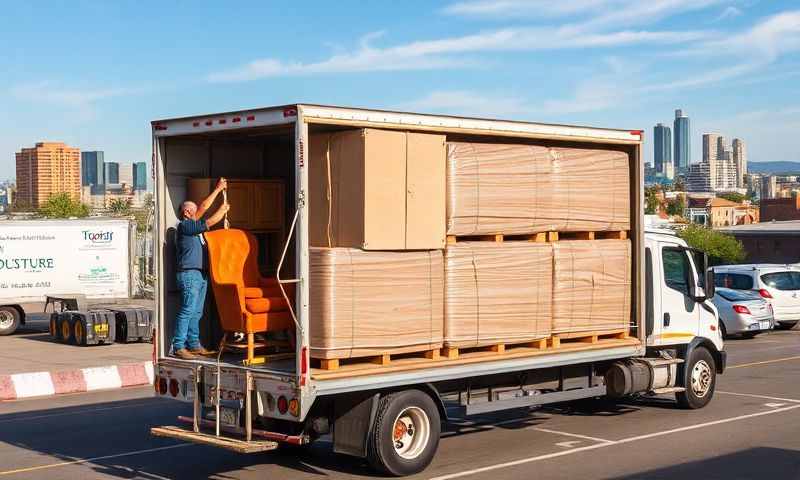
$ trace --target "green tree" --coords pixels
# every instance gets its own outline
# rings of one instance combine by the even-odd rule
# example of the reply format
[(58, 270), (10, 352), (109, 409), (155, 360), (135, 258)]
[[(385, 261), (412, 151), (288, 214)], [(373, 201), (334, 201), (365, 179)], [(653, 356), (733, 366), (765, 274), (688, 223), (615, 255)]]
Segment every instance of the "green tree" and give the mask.
[(684, 200), (682, 196), (679, 196), (675, 198), (667, 201), (666, 206), (666, 212), (668, 215), (679, 216), (683, 217), (685, 208)]
[(735, 263), (740, 263), (745, 259), (746, 253), (741, 242), (735, 239), (733, 236), (710, 229), (700, 225), (691, 224), (677, 234), (686, 241), (689, 246), (704, 252), (710, 257), (710, 261), (712, 265)]
[(111, 199), (108, 205), (108, 209), (112, 215), (117, 216), (127, 216), (131, 214), (131, 199), (113, 198), (115, 199)]
[(716, 196), (736, 203), (741, 203), (748, 198), (744, 195), (736, 192), (724, 192), (726, 193), (721, 193)]
[(656, 214), (658, 209), (659, 203), (657, 196), (658, 189), (655, 185), (651, 187), (647, 187), (645, 193), (646, 194), (645, 213), (651, 215)]
[(51, 196), (39, 209), (40, 214), (49, 218), (57, 218), (86, 217), (89, 213), (89, 207), (79, 201), (72, 198), (69, 193), (63, 192)]

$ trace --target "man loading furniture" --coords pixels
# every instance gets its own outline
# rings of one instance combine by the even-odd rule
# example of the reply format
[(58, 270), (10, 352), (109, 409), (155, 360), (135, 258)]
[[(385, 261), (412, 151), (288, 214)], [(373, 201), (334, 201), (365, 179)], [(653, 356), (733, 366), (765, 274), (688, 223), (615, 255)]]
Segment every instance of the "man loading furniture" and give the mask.
[(225, 202), (206, 221), (202, 218), (215, 201), (218, 195), (226, 189), (227, 183), (225, 179), (221, 178), (212, 192), (198, 205), (190, 201), (183, 202), (181, 206), (181, 219), (177, 227), (176, 238), (177, 276), (177, 285), (181, 293), (181, 304), (176, 318), (175, 329), (172, 344), (172, 355), (185, 360), (214, 354), (201, 345), (199, 337), (199, 322), (203, 314), (207, 287), (208, 262), (204, 247), (203, 233), (222, 221), (230, 206)]

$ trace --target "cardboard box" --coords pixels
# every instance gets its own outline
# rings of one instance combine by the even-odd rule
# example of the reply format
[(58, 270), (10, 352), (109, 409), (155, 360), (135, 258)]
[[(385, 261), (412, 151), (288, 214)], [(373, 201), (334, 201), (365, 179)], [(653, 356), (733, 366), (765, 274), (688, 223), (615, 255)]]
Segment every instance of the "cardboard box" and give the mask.
[(311, 246), (330, 247), (348, 247), (376, 250), (432, 249), (443, 248), (445, 243), (445, 136), (439, 135), (372, 129), (356, 129), (327, 134), (311, 134), (309, 150), (309, 237)]
[(445, 253), (445, 313), (444, 344), (450, 347), (470, 347), (506, 343), (520, 343), (548, 337), (551, 333), (552, 317), (552, 290), (553, 252), (551, 244), (543, 244), (527, 242), (464, 242), (447, 246)]
[(631, 244), (629, 240), (591, 240), (587, 241), (560, 241), (554, 243), (553, 333), (565, 334), (624, 330), (630, 328), (631, 310)]
[(628, 154), (620, 151), (597, 149), (555, 148), (533, 145), (448, 142), (447, 165), (447, 231), (448, 235), (530, 234), (548, 231), (601, 231), (630, 229), (630, 175)]
[(443, 257), (441, 251), (423, 251), (403, 252), (369, 251), (346, 248), (310, 248), (310, 327), (311, 357), (329, 359), (401, 353), (436, 349), (442, 347), (443, 311)]

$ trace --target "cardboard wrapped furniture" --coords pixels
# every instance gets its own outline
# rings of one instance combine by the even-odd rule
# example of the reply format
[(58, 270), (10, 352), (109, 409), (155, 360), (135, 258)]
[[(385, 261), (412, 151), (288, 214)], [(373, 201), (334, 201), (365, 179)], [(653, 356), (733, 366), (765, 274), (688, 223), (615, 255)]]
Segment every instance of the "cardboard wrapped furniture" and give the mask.
[(439, 349), (442, 345), (443, 309), (443, 262), (442, 251), (410, 251), (406, 252), (368, 251), (346, 248), (312, 248), (310, 250), (310, 352), (312, 358), (333, 359), (368, 356), (377, 356)]
[(604, 240), (578, 241), (561, 241), (554, 243), (553, 333), (567, 337), (571, 335), (584, 335), (588, 332), (627, 332), (630, 326), (631, 312), (631, 246), (630, 240)]
[(445, 254), (445, 312), (444, 343), (446, 347), (466, 348), (488, 345), (511, 344), (527, 342), (548, 337), (551, 333), (552, 317), (552, 292), (553, 250), (551, 244), (524, 242), (461, 242), (447, 247)]
[(352, 129), (338, 132), (311, 135), (309, 147), (309, 242), (312, 247), (347, 247), (375, 250), (435, 249), (445, 247), (445, 135), (371, 129)]
[[(223, 332), (244, 332), (247, 338), (247, 363), (254, 363), (254, 333), (294, 329), (294, 324), (276, 279), (261, 277), (257, 264), (258, 244), (255, 237), (248, 232), (236, 229), (220, 229), (204, 233), (208, 249), (211, 286), (215, 299)], [(294, 288), (286, 287), (289, 299), (294, 298)]]
[(601, 231), (628, 230), (630, 226), (630, 179), (628, 154), (615, 150), (553, 147), (531, 145), (447, 142), (447, 235), (533, 234), (548, 231)]

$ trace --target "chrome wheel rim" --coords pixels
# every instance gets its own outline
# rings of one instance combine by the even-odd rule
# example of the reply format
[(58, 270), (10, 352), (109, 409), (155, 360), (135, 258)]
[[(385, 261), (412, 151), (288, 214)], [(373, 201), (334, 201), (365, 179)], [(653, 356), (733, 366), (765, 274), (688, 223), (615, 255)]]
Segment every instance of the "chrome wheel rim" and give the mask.
[(705, 360), (699, 360), (694, 366), (691, 373), (691, 387), (694, 394), (699, 398), (703, 398), (710, 391), (712, 380), (712, 372), (710, 367)]
[(392, 435), (393, 444), (396, 452), (401, 458), (410, 460), (415, 458), (422, 454), (426, 447), (430, 439), (431, 431), (429, 418), (421, 408), (417, 407), (408, 407), (402, 411), (395, 420)]
[(13, 314), (5, 309), (0, 312), (0, 329), (4, 329), (3, 330), (11, 328), (13, 326), (15, 318)]

